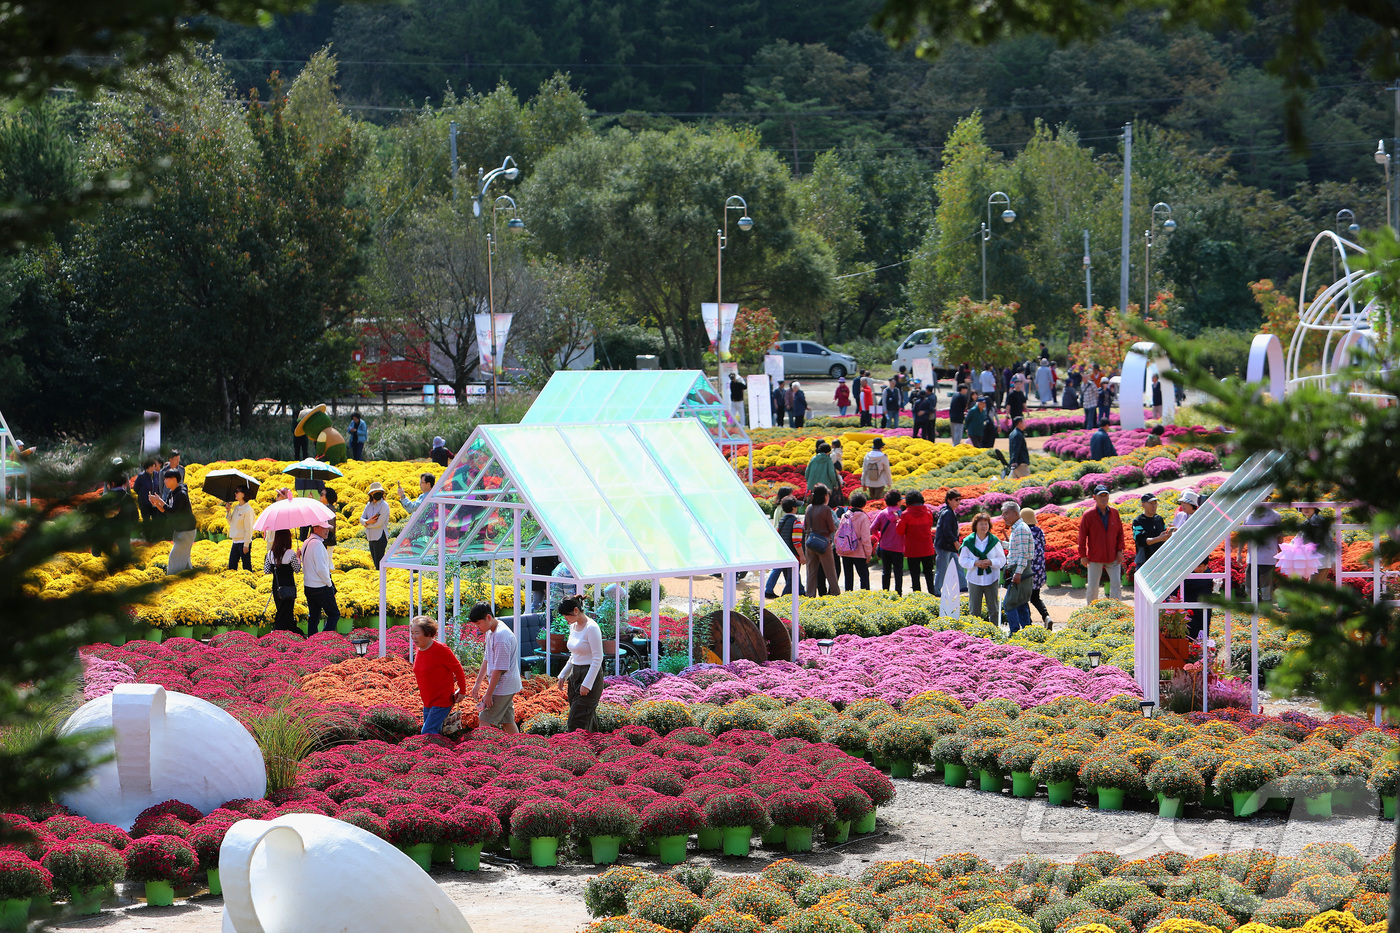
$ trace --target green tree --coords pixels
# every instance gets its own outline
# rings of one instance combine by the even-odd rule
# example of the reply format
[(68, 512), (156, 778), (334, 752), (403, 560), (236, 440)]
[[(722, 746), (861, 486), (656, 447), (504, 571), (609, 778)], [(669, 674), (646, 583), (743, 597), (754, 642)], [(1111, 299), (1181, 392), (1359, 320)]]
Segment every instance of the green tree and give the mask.
[[(1191, 345), (1174, 336), (1151, 334), (1170, 356), (1185, 383), (1212, 399), (1202, 409), (1232, 428), (1237, 461), (1264, 451), (1281, 455), (1275, 467), (1258, 478), (1259, 487), (1273, 486), (1282, 502), (1312, 502), (1326, 499), (1358, 506), (1343, 511), (1346, 521), (1365, 524), (1382, 540), (1375, 556), (1386, 567), (1400, 558), (1400, 483), (1394, 482), (1396, 437), (1400, 435), (1400, 407), (1375, 404), (1376, 397), (1400, 397), (1400, 374), (1388, 363), (1400, 353), (1400, 339), (1393, 334), (1372, 352), (1362, 354), (1338, 382), (1355, 387), (1350, 393), (1314, 382), (1262, 404), (1255, 386), (1242, 385), (1237, 378), (1222, 382), (1197, 363)], [(1357, 710), (1374, 703), (1393, 712), (1400, 704), (1400, 612), (1384, 600), (1376, 602), (1356, 587), (1282, 577), (1274, 590), (1286, 598), (1259, 607), (1275, 623), (1310, 636), (1304, 645), (1287, 653), (1281, 671), (1284, 683), (1312, 683), (1320, 699), (1331, 708)], [(1388, 310), (1400, 307), (1400, 243), (1384, 232), (1364, 240), (1370, 252), (1359, 261), (1374, 273), (1357, 305), (1378, 302), (1371, 324), (1383, 326)], [(1392, 867), (1389, 919), (1390, 933), (1400, 932), (1400, 859)], [(1331, 530), (1307, 526), (1290, 516), (1280, 530), (1323, 543)], [(1248, 615), (1251, 608), (1238, 602), (1231, 608)]]
[(976, 365), (986, 360), (1001, 368), (1031, 357), (1036, 348), (1033, 325), (1018, 326), (1016, 322), (1017, 303), (1005, 303), (997, 296), (986, 302), (976, 302), (964, 295), (944, 308), (935, 327), (945, 362), (973, 361)]
[(632, 319), (661, 328), (667, 365), (698, 368), (707, 341), (700, 317), (700, 303), (714, 299), (716, 278), (716, 234), (728, 195), (743, 195), (756, 222), (752, 232), (743, 233), (731, 221), (729, 246), (724, 252), (724, 299), (744, 303), (759, 303), (800, 313), (831, 296), (833, 264), (829, 248), (814, 234), (800, 228), (786, 169), (774, 155), (760, 149), (752, 132), (719, 128), (707, 133), (684, 127), (668, 132), (646, 131), (633, 135), (617, 129), (602, 137), (577, 137), (546, 155), (520, 193), (522, 211), (527, 213), (535, 249), (570, 262), (587, 260), (607, 263), (603, 289)]
[[(217, 411), (223, 424), (248, 426), (258, 401), (343, 389), (351, 378), (346, 330), (355, 310), (354, 286), (366, 218), (348, 199), (363, 153), (347, 125), (318, 146), (309, 140), (335, 123), (336, 113), (317, 115), (309, 134), (288, 119), (288, 101), (300, 97), (299, 85), (263, 104), (229, 107), (230, 88), (219, 64), (210, 60), (170, 70), (168, 89), (148, 75), (142, 89), (102, 100), (93, 160), (99, 168), (165, 163), (150, 179), (148, 202), (110, 204), (91, 222), (81, 222), (66, 264), (74, 292), (75, 318), (98, 363), (89, 373), (99, 416), (144, 406), (182, 417), (202, 418)], [(317, 69), (306, 70), (301, 80), (321, 82)]]

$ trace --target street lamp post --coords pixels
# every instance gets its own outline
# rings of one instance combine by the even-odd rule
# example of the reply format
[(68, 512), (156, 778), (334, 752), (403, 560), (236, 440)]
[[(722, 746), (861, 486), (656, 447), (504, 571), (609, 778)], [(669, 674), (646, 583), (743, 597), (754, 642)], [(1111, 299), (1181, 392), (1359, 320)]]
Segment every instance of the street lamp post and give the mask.
[[(492, 202), (492, 230), (487, 234), (488, 250), (488, 308), (491, 352), (493, 417), (498, 413), (498, 387), (497, 374), (500, 368), (496, 340), (494, 302), (493, 257), (497, 241), (497, 218), (503, 201), (509, 205), (512, 216), (507, 225), (508, 230), (523, 229), (524, 225), (518, 214), (516, 203), (509, 196), (501, 195)], [(510, 182), (519, 178), (519, 169), (512, 156), (507, 156), (500, 167), (488, 173), (479, 167), (478, 174), (480, 185), (478, 193), (472, 197), (473, 216), (482, 217), (482, 204), (492, 183), (501, 177)]]
[[(716, 230), (717, 244), (717, 286), (716, 309), (718, 332), (722, 337), (723, 324), (722, 295), (722, 259), (723, 251), (727, 246), (728, 237), (727, 230), (729, 212), (735, 210), (740, 211), (741, 215), (736, 224), (741, 231), (749, 232), (755, 223), (748, 213), (745, 199), (737, 195), (730, 195), (726, 200), (724, 207), (722, 228)], [(717, 346), (717, 362), (719, 355)], [(720, 385), (721, 393), (724, 387)]]
[(1375, 162), (1383, 167), (1385, 171), (1386, 209), (1387, 224), (1394, 232), (1395, 226), (1392, 211), (1391, 182), (1393, 154), (1386, 151), (1385, 142), (1382, 138), (1378, 143), (1378, 147), (1374, 155)]
[[(1349, 209), (1343, 208), (1337, 212), (1335, 217), (1334, 230), (1340, 235), (1343, 231), (1342, 227), (1344, 220), (1347, 221), (1346, 233), (1353, 236), (1359, 232), (1360, 228), (1356, 222), (1354, 212)], [(1332, 280), (1336, 281), (1337, 276), (1336, 269), (1336, 257), (1337, 249), (1332, 250)]]
[(1176, 228), (1176, 222), (1170, 218), (1172, 208), (1164, 202), (1157, 202), (1151, 209), (1149, 226), (1145, 233), (1144, 302), (1141, 313), (1146, 316), (1151, 305), (1150, 296), (1150, 282), (1151, 250), (1153, 243), (1154, 230), (1159, 214), (1167, 218), (1162, 224), (1163, 231), (1170, 232)]
[(1016, 214), (1010, 207), (1010, 200), (1008, 195), (1001, 191), (995, 191), (989, 197), (987, 203), (987, 220), (981, 224), (982, 280), (982, 299), (984, 303), (987, 299), (987, 243), (991, 236), (992, 216), (992, 206), (997, 203), (1003, 204), (1007, 207), (1000, 215), (1002, 220), (1006, 223), (1010, 223), (1016, 219)]

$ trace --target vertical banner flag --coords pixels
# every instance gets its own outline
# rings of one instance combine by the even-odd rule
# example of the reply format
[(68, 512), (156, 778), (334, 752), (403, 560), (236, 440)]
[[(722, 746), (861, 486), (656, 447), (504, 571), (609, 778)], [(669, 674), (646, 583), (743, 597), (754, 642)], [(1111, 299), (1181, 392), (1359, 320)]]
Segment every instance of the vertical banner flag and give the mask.
[(487, 313), (475, 313), (476, 340), (478, 344), (480, 367), (483, 372), (489, 372), (494, 371), (494, 361), (492, 357), (491, 334), (491, 315)]
[(725, 303), (720, 306), (720, 334), (718, 346), (718, 353), (721, 360), (729, 360), (730, 348), (734, 326), (739, 306), (735, 303)]
[(748, 393), (749, 423), (751, 428), (772, 428), (771, 391), (768, 374), (762, 373), (750, 375), (746, 378)]
[(496, 373), (500, 374), (503, 370), (503, 362), (506, 357), (505, 349), (508, 333), (512, 322), (513, 312), (496, 313), (495, 317)]
[(161, 445), (161, 416), (158, 412), (145, 411), (143, 417), (142, 452), (143, 456), (158, 455)]
[(931, 360), (926, 357), (921, 358), (917, 358), (913, 360), (912, 372), (914, 378), (920, 380), (923, 386), (927, 388), (931, 388), (935, 386), (934, 374)]
[(719, 306), (715, 303), (701, 303), (702, 318), (711, 348), (717, 348), (720, 337), (720, 325)]
[(770, 380), (771, 387), (775, 388), (781, 382), (785, 380), (784, 358), (781, 354), (771, 353), (764, 356), (764, 369)]

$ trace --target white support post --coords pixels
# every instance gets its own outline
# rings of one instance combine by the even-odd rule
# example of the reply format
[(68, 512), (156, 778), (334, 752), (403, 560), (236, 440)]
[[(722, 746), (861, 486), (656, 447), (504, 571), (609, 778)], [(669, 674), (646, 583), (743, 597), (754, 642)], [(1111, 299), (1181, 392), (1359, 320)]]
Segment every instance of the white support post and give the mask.
[(693, 588), (694, 578), (692, 576), (688, 578), (688, 610), (687, 614), (688, 644), (688, 657), (689, 665), (694, 665), (695, 661), (694, 652), (694, 603)]
[(652, 604), (650, 665), (653, 670), (659, 669), (659, 644), (660, 630), (659, 626), (660, 608), (660, 583), (659, 578), (652, 578), (651, 599)]
[(378, 656), (383, 659), (387, 654), (387, 577), (388, 567), (381, 565), (379, 572), (380, 582), (379, 605), (379, 639)]
[(1250, 669), (1251, 691), (1251, 712), (1257, 715), (1260, 711), (1259, 690), (1259, 618), (1256, 610), (1251, 616), (1251, 662)]
[(1209, 626), (1204, 626), (1201, 635), (1202, 677), (1202, 712), (1209, 712), (1208, 684), (1210, 661), (1210, 645)]
[(615, 675), (621, 676), (621, 647), (623, 620), (622, 599), (615, 599), (614, 638), (615, 651), (614, 670)]
[(437, 579), (437, 599), (436, 612), (438, 625), (437, 640), (441, 643), (445, 643), (446, 581), (446, 505), (440, 501), (437, 505), (438, 519), (438, 556)]
[(792, 608), (790, 622), (790, 639), (791, 643), (790, 654), (790, 660), (796, 663), (798, 656), (799, 623), (798, 619), (799, 589), (796, 582), (800, 573), (801, 565), (794, 561), (793, 568), (794, 585), (789, 589), (792, 602)]
[(453, 633), (455, 641), (460, 641), (461, 589), (460, 567), (453, 579)]
[(733, 576), (732, 572), (724, 571), (722, 577), (723, 584), (722, 591), (722, 663), (727, 664), (731, 663), (731, 631), (730, 616), (733, 610), (734, 601), (733, 596)]
[(512, 599), (514, 608), (513, 615), (515, 622), (514, 630), (519, 643), (519, 635), (523, 628), (522, 618), (525, 610), (520, 574), (522, 565), (522, 559), (520, 553), (520, 509), (512, 509), (513, 520), (512, 543)]

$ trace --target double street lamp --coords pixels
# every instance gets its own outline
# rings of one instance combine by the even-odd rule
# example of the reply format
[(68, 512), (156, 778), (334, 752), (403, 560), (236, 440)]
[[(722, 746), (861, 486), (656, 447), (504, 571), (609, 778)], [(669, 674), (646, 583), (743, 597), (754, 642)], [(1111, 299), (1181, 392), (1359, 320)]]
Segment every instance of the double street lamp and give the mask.
[[(1335, 232), (1340, 236), (1343, 232), (1343, 222), (1348, 221), (1344, 232), (1353, 237), (1359, 232), (1360, 226), (1356, 222), (1354, 212), (1349, 209), (1343, 208), (1336, 213), (1334, 226)], [(1336, 265), (1337, 249), (1332, 249), (1332, 280), (1337, 281)]]
[[(491, 203), (492, 226), (487, 236), (488, 250), (488, 308), (491, 351), (493, 418), (498, 408), (498, 375), (501, 369), (498, 352), (495, 323), (493, 259), (499, 238), (498, 227), (499, 213), (507, 207), (511, 216), (507, 223), (507, 232), (521, 230), (524, 226), (515, 201), (507, 195), (499, 195)], [(500, 167), (488, 173), (479, 168), (480, 190), (473, 198), (473, 215), (479, 218), (482, 214), (482, 204), (492, 183), (501, 177), (510, 182), (519, 178), (519, 169), (512, 157), (507, 156)]]
[(1151, 209), (1149, 226), (1145, 232), (1144, 297), (1142, 313), (1146, 317), (1151, 306), (1150, 293), (1150, 282), (1151, 250), (1153, 245), (1154, 233), (1159, 215), (1166, 218), (1161, 225), (1162, 229), (1169, 233), (1177, 227), (1176, 222), (1169, 217), (1172, 211), (1170, 206), (1163, 202), (1157, 202)]
[[(726, 199), (722, 215), (723, 219), (722, 228), (716, 230), (717, 246), (717, 259), (716, 332), (717, 336), (716, 357), (719, 362), (719, 348), (718, 343), (722, 340), (724, 316), (722, 297), (722, 256), (728, 242), (728, 217), (731, 211), (739, 211), (741, 215), (735, 223), (741, 231), (747, 232), (751, 230), (754, 224), (753, 219), (749, 216), (745, 199), (738, 195), (731, 195)], [(721, 384), (718, 388), (722, 395), (724, 388)]]
[(982, 299), (984, 303), (987, 299), (987, 242), (991, 238), (992, 218), (992, 208), (994, 204), (1004, 204), (1005, 208), (1000, 215), (1004, 223), (1010, 223), (1014, 221), (1017, 215), (1010, 207), (1010, 200), (1008, 195), (1001, 191), (995, 191), (989, 197), (987, 203), (987, 220), (981, 224), (982, 284)]

